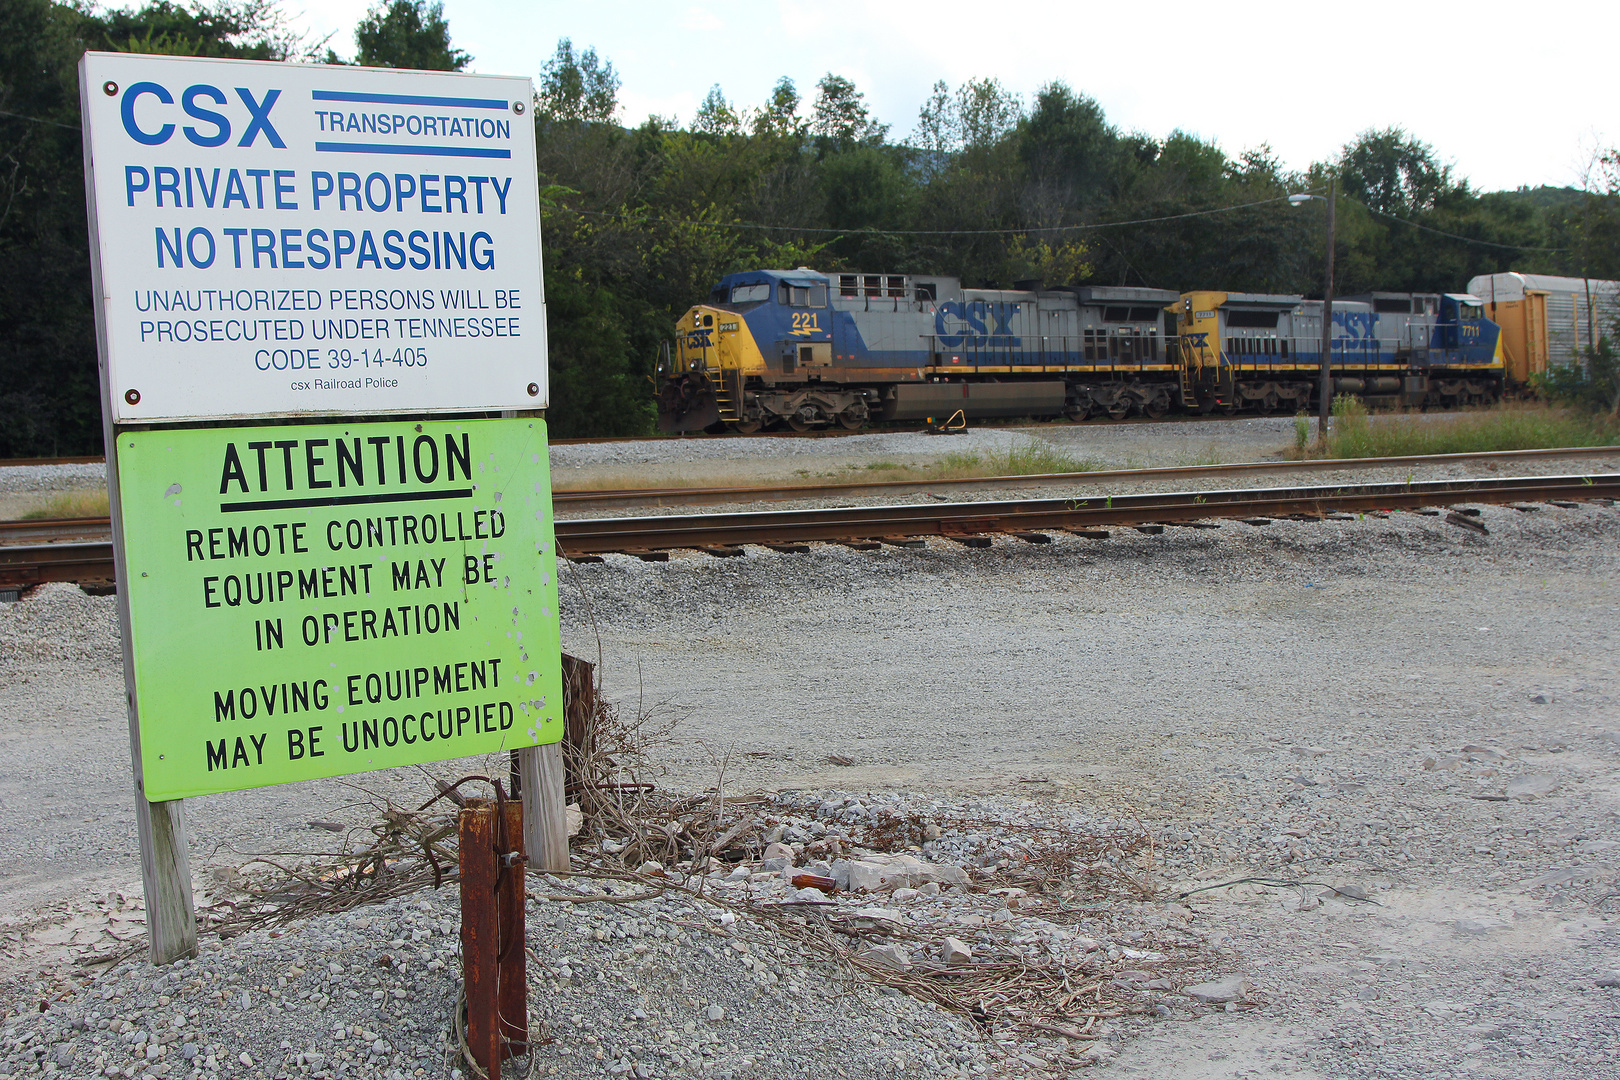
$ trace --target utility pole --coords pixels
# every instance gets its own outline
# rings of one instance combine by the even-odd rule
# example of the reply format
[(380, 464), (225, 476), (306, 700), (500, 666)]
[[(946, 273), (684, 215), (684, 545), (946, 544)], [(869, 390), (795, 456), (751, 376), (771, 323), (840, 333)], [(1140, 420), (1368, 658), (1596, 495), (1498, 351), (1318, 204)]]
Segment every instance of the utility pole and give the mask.
[(1330, 178), (1329, 191), (1326, 199), (1327, 239), (1325, 280), (1322, 312), (1318, 425), (1318, 444), (1326, 447), (1332, 399), (1331, 349), (1332, 339), (1332, 312), (1334, 293), (1336, 178)]

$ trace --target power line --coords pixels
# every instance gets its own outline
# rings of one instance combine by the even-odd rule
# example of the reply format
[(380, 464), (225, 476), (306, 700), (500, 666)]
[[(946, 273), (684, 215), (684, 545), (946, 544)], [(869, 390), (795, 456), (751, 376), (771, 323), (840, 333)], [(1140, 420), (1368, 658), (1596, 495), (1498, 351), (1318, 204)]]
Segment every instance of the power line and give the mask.
[(51, 125), (75, 131), (80, 131), (79, 125), (73, 125), (65, 124), (52, 120), (20, 114), (0, 109), (0, 115), (38, 123)]
[(613, 219), (631, 222), (672, 224), (748, 230), (771, 230), (788, 232), (847, 235), (938, 236), (1017, 235), (1096, 230), (1172, 221), (1224, 213), (1285, 201), (1286, 195), (1252, 202), (1164, 216), (1123, 221), (1061, 226), (972, 230), (960, 229), (938, 230), (848, 229), (790, 226), (736, 222), (713, 222), (632, 215), (559, 206), (553, 208), (578, 215)]
[(1345, 196), (1350, 201), (1361, 205), (1373, 215), (1404, 224), (1413, 228), (1475, 245), (1513, 251), (1556, 253), (1567, 253), (1569, 249), (1504, 244), (1468, 237), (1427, 226), (1401, 217), (1378, 210), (1358, 200)]
[[(844, 229), (735, 222), (718, 222), (645, 216), (612, 212), (586, 210), (558, 205), (551, 208), (578, 215), (638, 223), (653, 223), (759, 231), (847, 235), (922, 236), (996, 236), (1089, 231), (1167, 222), (1219, 214), (1287, 201), (1287, 195), (1257, 201), (1177, 214), (1123, 221), (1060, 226), (998, 229), (903, 230), (893, 229)], [(1340, 196), (1363, 207), (1371, 214), (1426, 232), (1475, 245), (1510, 251), (1553, 253), (1567, 253), (1568, 249), (1499, 243), (1461, 235), (1421, 224), (1374, 208), (1349, 196)]]

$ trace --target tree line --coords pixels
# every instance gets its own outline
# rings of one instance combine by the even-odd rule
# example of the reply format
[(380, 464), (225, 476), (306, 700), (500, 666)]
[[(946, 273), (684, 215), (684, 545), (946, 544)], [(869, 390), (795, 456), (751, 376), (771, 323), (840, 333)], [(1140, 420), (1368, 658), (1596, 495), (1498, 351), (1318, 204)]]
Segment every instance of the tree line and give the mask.
[[(1511, 269), (1620, 279), (1620, 165), (1612, 154), (1596, 159), (1586, 187), (1477, 192), (1426, 144), (1400, 128), (1365, 132), (1331, 160), (1291, 172), (1263, 145), (1232, 156), (1212, 142), (1178, 130), (1161, 139), (1111, 125), (1097, 101), (1056, 80), (1025, 100), (991, 77), (935, 86), (908, 132), (879, 121), (852, 81), (830, 73), (804, 90), (785, 76), (758, 105), (737, 105), (716, 85), (691, 118), (653, 117), (633, 127), (621, 123), (620, 78), (610, 61), (563, 39), (538, 73), (536, 123), (552, 377), (551, 430), (558, 436), (632, 434), (651, 430), (654, 361), (676, 318), (725, 273), (761, 266), (959, 275), (968, 286), (1099, 283), (1321, 295), (1324, 249), (1321, 203), (1291, 208), (1284, 196), (1339, 185), (1336, 291), (1458, 291), (1473, 275)], [(85, 49), (341, 63), (330, 42), (310, 42), (292, 30), (276, 0), (158, 1), (138, 9), (105, 11), (55, 0), (0, 0), (0, 457), (99, 452), (100, 431), (75, 65)], [(440, 5), (423, 0), (379, 0), (354, 30), (354, 64), (462, 71), (473, 59), (454, 45)]]

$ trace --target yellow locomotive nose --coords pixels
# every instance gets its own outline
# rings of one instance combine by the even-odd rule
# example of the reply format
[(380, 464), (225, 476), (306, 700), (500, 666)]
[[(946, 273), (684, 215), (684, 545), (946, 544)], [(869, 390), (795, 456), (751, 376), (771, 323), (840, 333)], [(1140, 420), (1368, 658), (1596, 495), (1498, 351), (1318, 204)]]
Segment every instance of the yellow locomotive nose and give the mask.
[(676, 358), (674, 368), (675, 373), (712, 371), (718, 367), (717, 314), (713, 309), (695, 307), (688, 312), (677, 325)]
[(659, 428), (667, 434), (702, 430), (721, 421), (721, 411), (714, 381), (720, 369), (717, 335), (717, 311), (700, 306), (692, 308), (677, 324), (677, 334), (670, 373), (659, 390)]

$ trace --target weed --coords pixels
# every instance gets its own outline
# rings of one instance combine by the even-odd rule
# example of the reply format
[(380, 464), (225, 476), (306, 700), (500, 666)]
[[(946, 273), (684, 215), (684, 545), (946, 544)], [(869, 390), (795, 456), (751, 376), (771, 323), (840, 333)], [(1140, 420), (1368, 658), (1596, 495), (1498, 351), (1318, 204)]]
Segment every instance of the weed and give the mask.
[(1361, 400), (1341, 395), (1333, 404), (1333, 420), (1325, 448), (1304, 446), (1298, 442), (1299, 422), (1296, 418), (1296, 444), (1288, 453), (1294, 457), (1352, 458), (1442, 454), (1608, 445), (1620, 441), (1620, 424), (1611, 417), (1546, 404), (1504, 403), (1488, 409), (1443, 413), (1402, 412), (1370, 416)]
[(1301, 411), (1294, 416), (1294, 446), (1297, 451), (1302, 451), (1309, 445), (1310, 429), (1310, 417), (1306, 412)]
[(1178, 455), (1177, 464), (1183, 467), (1210, 466), (1224, 464), (1224, 459), (1213, 444), (1200, 451), (1194, 452), (1183, 452)]
[(22, 514), (22, 520), (51, 520), (107, 517), (109, 513), (109, 496), (105, 490), (89, 490), (58, 493), (40, 505)]
[(864, 481), (907, 480), (946, 480), (993, 476), (1029, 475), (1094, 471), (1102, 467), (1098, 462), (1077, 458), (1044, 439), (1025, 437), (1015, 441), (1005, 450), (947, 452), (934, 462), (912, 465), (882, 462), (850, 467)]
[(1043, 439), (1030, 438), (1016, 441), (1004, 451), (986, 454), (986, 464), (992, 475), (1025, 475), (1095, 471), (1101, 466), (1095, 462), (1077, 458)]

